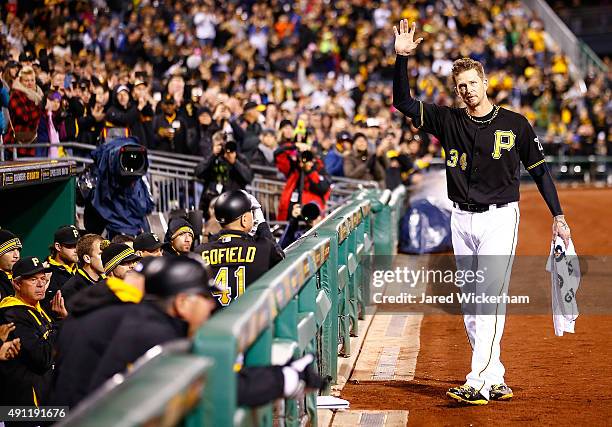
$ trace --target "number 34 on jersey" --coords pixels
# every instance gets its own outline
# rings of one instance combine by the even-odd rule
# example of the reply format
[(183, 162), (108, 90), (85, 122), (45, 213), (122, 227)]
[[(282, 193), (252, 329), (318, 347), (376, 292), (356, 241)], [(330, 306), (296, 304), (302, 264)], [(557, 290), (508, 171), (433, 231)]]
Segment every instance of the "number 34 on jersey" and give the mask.
[[(494, 136), (495, 137), (493, 151), (491, 155), (493, 159), (500, 159), (502, 155), (502, 150), (510, 151), (515, 145), (516, 136), (513, 131), (496, 130)], [(457, 167), (457, 164), (464, 172), (467, 168), (467, 153), (461, 153), (455, 149), (450, 149), (448, 152), (448, 157), (446, 163), (447, 167)]]

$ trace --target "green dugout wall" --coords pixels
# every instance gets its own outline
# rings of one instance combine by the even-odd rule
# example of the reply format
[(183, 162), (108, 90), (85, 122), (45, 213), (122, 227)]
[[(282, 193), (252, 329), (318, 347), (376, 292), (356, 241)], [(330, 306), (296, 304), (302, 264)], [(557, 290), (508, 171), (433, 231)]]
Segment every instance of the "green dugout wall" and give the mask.
[(10, 230), (20, 238), (23, 245), (22, 256), (37, 256), (44, 259), (49, 253), (48, 247), (52, 243), (54, 231), (61, 225), (74, 224), (76, 212), (75, 194), (75, 184), (76, 164), (72, 162), (51, 160), (52, 161), (25, 161), (0, 163), (0, 227)]

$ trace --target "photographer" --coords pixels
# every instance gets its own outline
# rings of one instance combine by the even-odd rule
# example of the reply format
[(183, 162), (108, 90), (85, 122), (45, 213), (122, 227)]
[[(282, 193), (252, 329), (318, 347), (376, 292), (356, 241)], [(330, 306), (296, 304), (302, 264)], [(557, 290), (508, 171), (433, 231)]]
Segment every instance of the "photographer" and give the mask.
[(308, 144), (299, 142), (293, 144), (285, 143), (275, 151), (275, 160), (278, 169), (288, 178), (279, 203), (279, 210), (277, 219), (281, 221), (287, 220), (294, 204), (303, 205), (310, 202), (316, 203), (319, 207), (320, 211), (324, 212), (326, 202), (329, 198), (331, 184), (321, 160), (315, 157)]
[(195, 173), (196, 177), (204, 181), (204, 190), (200, 199), (199, 209), (207, 214), (211, 199), (224, 192), (229, 191), (243, 189), (250, 183), (253, 177), (252, 171), (245, 157), (241, 154), (237, 153), (237, 147), (235, 142), (222, 132), (216, 132), (212, 138), (212, 152), (205, 155), (203, 161), (198, 164), (195, 169)]
[(321, 212), (318, 205), (314, 201), (301, 206), (298, 204), (294, 204), (288, 224), (280, 239), (279, 244), (282, 249), (286, 249), (290, 245), (297, 240), (307, 231), (317, 223), (320, 217)]

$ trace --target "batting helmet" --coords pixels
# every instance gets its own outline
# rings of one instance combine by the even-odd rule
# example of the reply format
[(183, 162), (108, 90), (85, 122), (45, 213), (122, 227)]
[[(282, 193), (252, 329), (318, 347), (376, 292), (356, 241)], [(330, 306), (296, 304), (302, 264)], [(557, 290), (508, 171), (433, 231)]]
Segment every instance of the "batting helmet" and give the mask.
[(229, 191), (222, 194), (216, 200), (214, 208), (215, 216), (218, 221), (221, 225), (225, 225), (231, 223), (245, 213), (252, 209), (252, 203), (247, 193), (242, 190), (236, 190), (234, 191)]
[(201, 294), (208, 297), (212, 297), (210, 288), (208, 283), (209, 275), (205, 266), (200, 262), (185, 256), (179, 257), (151, 257), (144, 259), (142, 263), (134, 269), (141, 272), (145, 277), (145, 288), (146, 294), (164, 298), (168, 297), (181, 293), (192, 293)]

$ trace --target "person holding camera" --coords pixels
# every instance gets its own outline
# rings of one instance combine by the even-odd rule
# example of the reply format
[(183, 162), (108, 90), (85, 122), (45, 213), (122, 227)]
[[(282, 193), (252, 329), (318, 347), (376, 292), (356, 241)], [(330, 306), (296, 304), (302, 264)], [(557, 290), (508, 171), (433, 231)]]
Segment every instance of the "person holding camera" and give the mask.
[(320, 218), (321, 212), (318, 205), (314, 201), (301, 206), (298, 204), (294, 204), (288, 224), (283, 233), (280, 239), (279, 244), (283, 250), (296, 241), (306, 232), (316, 224)]
[(204, 156), (203, 160), (196, 166), (195, 171), (196, 177), (204, 181), (204, 190), (200, 198), (199, 209), (203, 211), (207, 215), (209, 205), (211, 200), (222, 193), (228, 191), (244, 189), (250, 183), (253, 178), (253, 173), (246, 158), (241, 154), (237, 152), (237, 146), (233, 139), (230, 139), (227, 134), (220, 132), (216, 132), (212, 138), (212, 151)]
[(285, 175), (287, 181), (279, 202), (279, 208), (277, 219), (281, 221), (288, 220), (294, 204), (301, 206), (313, 201), (317, 204), (321, 212), (325, 211), (325, 206), (330, 194), (331, 182), (327, 175), (322, 161), (314, 155), (309, 145), (301, 142), (292, 143), (286, 143), (280, 146), (275, 152), (275, 160), (277, 168)]
[(183, 118), (177, 115), (177, 108), (174, 96), (167, 92), (163, 97), (160, 103), (161, 108), (161, 112), (154, 116), (152, 126), (155, 139), (154, 149), (164, 151), (182, 154), (189, 154), (187, 142), (187, 125)]

